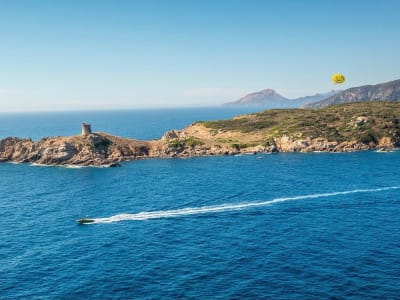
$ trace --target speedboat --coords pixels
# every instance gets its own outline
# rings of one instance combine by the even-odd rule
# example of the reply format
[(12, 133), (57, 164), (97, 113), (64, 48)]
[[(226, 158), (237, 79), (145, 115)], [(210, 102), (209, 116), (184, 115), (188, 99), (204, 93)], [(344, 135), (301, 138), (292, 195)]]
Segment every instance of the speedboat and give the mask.
[(77, 220), (77, 223), (80, 224), (84, 224), (93, 223), (94, 221), (94, 219), (91, 219), (86, 216), (87, 217), (84, 217), (80, 219)]

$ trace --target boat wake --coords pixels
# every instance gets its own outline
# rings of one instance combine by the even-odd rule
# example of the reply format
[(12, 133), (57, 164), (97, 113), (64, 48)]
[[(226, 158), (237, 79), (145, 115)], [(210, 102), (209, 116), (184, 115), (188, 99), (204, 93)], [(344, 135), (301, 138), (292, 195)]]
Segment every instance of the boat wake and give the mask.
[(110, 217), (102, 218), (93, 218), (94, 222), (89, 224), (104, 223), (109, 223), (130, 220), (140, 221), (153, 219), (170, 218), (185, 216), (206, 214), (226, 212), (228, 211), (243, 210), (256, 207), (262, 207), (284, 202), (300, 200), (321, 198), (360, 193), (372, 193), (400, 189), (400, 186), (393, 186), (391, 187), (387, 187), (371, 189), (360, 189), (328, 193), (314, 194), (282, 198), (277, 198), (272, 200), (264, 201), (217, 205), (213, 206), (191, 207), (172, 210), (167, 210), (143, 212), (132, 214), (118, 214)]

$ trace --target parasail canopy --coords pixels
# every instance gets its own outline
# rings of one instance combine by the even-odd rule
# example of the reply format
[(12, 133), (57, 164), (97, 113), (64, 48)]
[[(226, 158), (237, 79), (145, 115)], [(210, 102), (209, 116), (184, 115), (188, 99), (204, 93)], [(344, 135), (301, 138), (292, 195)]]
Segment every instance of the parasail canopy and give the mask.
[(340, 74), (341, 73), (337, 73), (332, 76), (332, 80), (334, 84), (341, 84), (345, 82), (345, 78), (344, 75)]

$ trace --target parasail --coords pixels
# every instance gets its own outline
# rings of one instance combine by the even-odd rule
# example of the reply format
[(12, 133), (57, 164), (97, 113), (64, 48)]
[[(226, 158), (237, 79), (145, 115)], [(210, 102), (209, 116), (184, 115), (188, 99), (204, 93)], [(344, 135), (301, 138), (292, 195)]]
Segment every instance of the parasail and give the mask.
[(341, 73), (337, 73), (332, 76), (332, 80), (334, 84), (340, 84), (344, 83), (345, 79), (344, 75), (340, 74)]

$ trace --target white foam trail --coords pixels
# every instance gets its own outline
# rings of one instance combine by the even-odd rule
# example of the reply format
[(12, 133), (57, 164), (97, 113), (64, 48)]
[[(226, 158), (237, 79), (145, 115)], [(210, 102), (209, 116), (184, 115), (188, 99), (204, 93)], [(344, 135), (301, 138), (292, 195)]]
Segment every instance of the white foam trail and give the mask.
[(48, 167), (48, 165), (36, 163), (31, 163), (30, 166), (37, 167)]
[(283, 202), (328, 197), (351, 194), (362, 193), (371, 193), (391, 190), (400, 189), (400, 186), (393, 186), (391, 187), (387, 187), (372, 189), (358, 189), (354, 190), (337, 192), (316, 194), (282, 198), (278, 198), (266, 201), (231, 204), (224, 204), (212, 206), (194, 207), (183, 208), (181, 209), (157, 211), (142, 212), (134, 214), (119, 214), (105, 218), (95, 218), (93, 223), (88, 224), (101, 223), (109, 223), (130, 220), (142, 221), (143, 220), (166, 218), (171, 218), (183, 216), (204, 214), (230, 211), (237, 210), (243, 210), (249, 208), (266, 206)]
[(66, 165), (63, 167), (71, 169), (79, 169), (84, 168), (84, 166), (76, 165)]
[(74, 169), (79, 169), (84, 167), (85, 166), (73, 165), (51, 165), (36, 163), (30, 163), (30, 166), (35, 167), (58, 167)]

